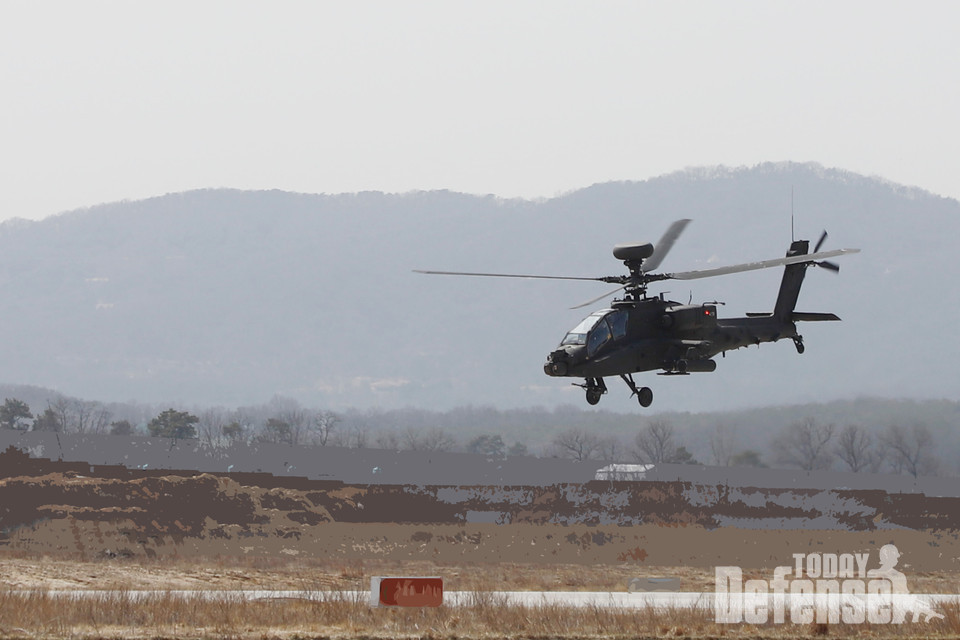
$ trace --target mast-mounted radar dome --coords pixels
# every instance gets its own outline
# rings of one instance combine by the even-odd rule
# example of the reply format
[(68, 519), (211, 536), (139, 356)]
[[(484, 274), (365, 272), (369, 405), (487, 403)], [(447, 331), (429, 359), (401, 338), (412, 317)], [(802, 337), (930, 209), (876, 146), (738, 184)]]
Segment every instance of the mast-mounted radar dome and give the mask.
[(619, 244), (614, 246), (613, 251), (614, 257), (622, 261), (641, 261), (650, 257), (654, 252), (654, 247), (652, 243), (641, 243)]

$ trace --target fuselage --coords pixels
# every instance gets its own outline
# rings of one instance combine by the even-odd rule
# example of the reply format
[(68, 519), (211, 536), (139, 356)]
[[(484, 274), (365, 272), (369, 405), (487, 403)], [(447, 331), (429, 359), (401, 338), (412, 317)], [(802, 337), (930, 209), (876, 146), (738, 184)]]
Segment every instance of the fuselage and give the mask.
[(616, 301), (612, 307), (592, 313), (566, 335), (557, 349), (548, 355), (544, 370), (547, 375), (588, 378), (597, 378), (657, 370), (677, 374), (712, 371), (717, 367), (713, 357), (723, 352), (751, 345), (797, 337), (796, 325), (792, 322), (783, 322), (770, 315), (718, 320), (716, 304), (686, 305), (660, 298), (645, 298), (637, 301)]

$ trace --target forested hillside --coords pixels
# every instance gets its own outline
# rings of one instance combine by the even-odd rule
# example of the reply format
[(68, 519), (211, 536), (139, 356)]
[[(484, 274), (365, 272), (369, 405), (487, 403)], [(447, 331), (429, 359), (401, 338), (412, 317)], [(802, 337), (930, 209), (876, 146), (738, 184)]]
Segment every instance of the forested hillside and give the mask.
[[(951, 293), (960, 271), (953, 246), (960, 235), (959, 203), (879, 180), (815, 165), (773, 164), (741, 169), (690, 170), (645, 181), (602, 184), (547, 200), (525, 201), (442, 192), (314, 195), (277, 192), (199, 191), (77, 210), (36, 222), (14, 221), (0, 225), (0, 312), (5, 340), (0, 343), (0, 380), (51, 387), (69, 395), (103, 400), (237, 406), (264, 403), (275, 394), (335, 410), (415, 407), (435, 412), (467, 405), (513, 408), (583, 404), (582, 390), (542, 374), (543, 358), (588, 311), (568, 307), (600, 294), (608, 284), (441, 277), (411, 273), (414, 268), (601, 276), (624, 271), (609, 251), (615, 243), (657, 239), (673, 219), (694, 219), (663, 265), (664, 270), (685, 270), (781, 256), (789, 243), (792, 205), (797, 236), (816, 240), (825, 227), (831, 234), (824, 248), (860, 247), (863, 253), (843, 258), (839, 277), (819, 269), (808, 274), (798, 309), (839, 314), (843, 323), (806, 323), (806, 353), (799, 357), (789, 342), (742, 350), (719, 359), (717, 372), (668, 379), (645, 374), (643, 383), (655, 388), (657, 411), (697, 412), (868, 397), (954, 399), (960, 378), (949, 347), (949, 320), (960, 315), (960, 299)], [(669, 282), (655, 289), (679, 301), (721, 301), (720, 317), (771, 310), (779, 282), (779, 268), (686, 283)], [(595, 411), (642, 412), (620, 381), (611, 381), (611, 391)]]

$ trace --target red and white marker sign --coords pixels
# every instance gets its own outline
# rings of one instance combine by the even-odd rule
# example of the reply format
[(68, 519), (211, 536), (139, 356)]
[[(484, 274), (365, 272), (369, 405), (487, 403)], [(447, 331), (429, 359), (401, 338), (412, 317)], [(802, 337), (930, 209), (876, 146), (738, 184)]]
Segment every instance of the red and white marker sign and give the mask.
[(390, 607), (436, 607), (442, 605), (443, 595), (443, 582), (441, 577), (387, 577), (379, 576), (371, 578), (371, 606)]

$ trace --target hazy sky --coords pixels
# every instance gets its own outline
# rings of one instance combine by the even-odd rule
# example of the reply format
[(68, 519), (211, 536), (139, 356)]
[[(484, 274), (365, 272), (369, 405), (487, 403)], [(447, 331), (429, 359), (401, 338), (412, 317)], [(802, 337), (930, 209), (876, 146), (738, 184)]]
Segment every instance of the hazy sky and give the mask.
[(40, 218), (69, 209), (202, 187), (271, 188), (308, 192), (437, 189), (527, 197), (550, 196), (597, 182), (647, 178), (700, 164), (752, 165), (766, 161), (815, 161), (960, 198), (960, 2), (563, 2), (559, 1), (405, 2), (57, 2), (0, 0), (0, 217)]

